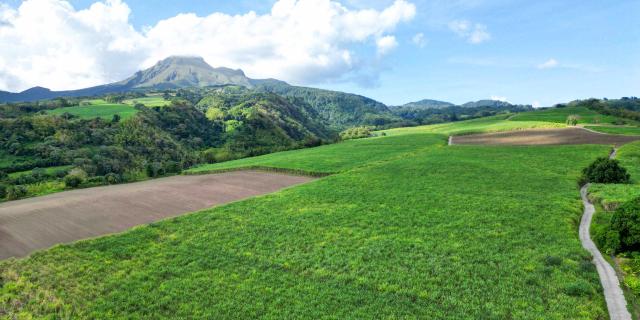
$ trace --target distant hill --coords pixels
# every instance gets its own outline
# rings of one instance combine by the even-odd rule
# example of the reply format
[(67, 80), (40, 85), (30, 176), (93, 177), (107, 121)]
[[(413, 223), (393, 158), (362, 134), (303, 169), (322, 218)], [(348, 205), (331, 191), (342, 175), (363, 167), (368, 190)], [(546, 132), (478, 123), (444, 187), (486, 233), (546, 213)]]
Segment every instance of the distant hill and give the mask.
[(481, 100), (469, 102), (462, 104), (461, 107), (467, 108), (488, 107), (502, 108), (512, 106), (512, 104), (508, 102), (504, 101), (494, 100), (485, 99), (487, 100)]
[(407, 103), (403, 105), (399, 106), (391, 107), (394, 108), (405, 108), (426, 109), (438, 109), (455, 106), (455, 104), (448, 102), (436, 100), (428, 99), (424, 99), (419, 101)]
[(335, 91), (289, 85), (283, 82), (273, 81), (263, 81), (255, 84), (254, 90), (264, 92), (273, 93), (296, 100), (300, 100), (314, 108), (318, 113), (322, 120), (329, 124), (333, 129), (340, 129), (355, 125), (382, 125), (401, 120), (400, 118), (394, 115), (385, 104), (369, 98), (359, 95)]

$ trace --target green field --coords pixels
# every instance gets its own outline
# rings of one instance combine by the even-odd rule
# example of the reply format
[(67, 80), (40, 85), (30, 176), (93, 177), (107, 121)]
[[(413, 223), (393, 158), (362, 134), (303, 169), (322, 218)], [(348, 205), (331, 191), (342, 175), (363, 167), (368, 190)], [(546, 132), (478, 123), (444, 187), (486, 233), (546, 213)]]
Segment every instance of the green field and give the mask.
[(640, 127), (622, 126), (585, 126), (585, 128), (596, 131), (604, 133), (612, 134), (629, 135), (640, 135)]
[(75, 106), (55, 109), (48, 111), (48, 114), (55, 115), (60, 115), (67, 113), (77, 116), (84, 119), (102, 118), (106, 120), (111, 120), (115, 114), (119, 114), (123, 120), (131, 117), (137, 113), (137, 110), (130, 105), (120, 104), (99, 103), (83, 106)]
[(130, 105), (132, 106), (138, 103), (145, 105), (147, 107), (162, 107), (167, 106), (171, 104), (171, 101), (167, 100), (165, 100), (162, 96), (158, 95), (159, 96), (151, 96), (140, 98), (128, 99), (123, 101), (124, 104)]
[[(578, 115), (579, 117), (578, 123), (581, 124), (608, 123), (613, 123), (620, 118), (600, 114), (585, 107), (565, 107), (563, 108), (555, 108), (545, 109), (528, 112), (518, 113), (509, 119), (513, 121), (542, 121), (560, 123), (565, 123), (569, 115)], [(627, 122), (632, 122), (629, 120), (624, 120)]]
[[(252, 166), (269, 166), (299, 170), (339, 173), (293, 188), (137, 228), (125, 233), (55, 247), (35, 254), (27, 259), (0, 262), (0, 308), (9, 316), (67, 318), (304, 318), (555, 319), (607, 319), (606, 307), (596, 271), (578, 239), (577, 224), (582, 210), (576, 183), (580, 170), (597, 157), (608, 154), (608, 146), (499, 147), (446, 146), (446, 134), (415, 133), (357, 140), (316, 148), (285, 152), (196, 168), (200, 172)], [(458, 123), (447, 128), (423, 127), (422, 131), (462, 132), (477, 125)], [(489, 128), (502, 127), (507, 124), (488, 123)], [(409, 133), (400, 129), (392, 133)]]
[(430, 146), (435, 144), (446, 145), (446, 137), (437, 135), (411, 135), (407, 137), (381, 137), (366, 139), (350, 140), (335, 144), (312, 148), (274, 153), (261, 156), (213, 164), (203, 165), (187, 170), (187, 173), (203, 173), (233, 168), (266, 167), (297, 170), (315, 173), (337, 173), (360, 166), (390, 159), (401, 156), (426, 146)]
[(454, 122), (432, 125), (412, 127), (407, 127), (384, 130), (387, 135), (397, 135), (421, 133), (435, 133), (451, 135), (456, 135), (476, 133), (496, 132), (503, 131), (531, 129), (565, 127), (564, 124), (550, 122), (536, 121), (513, 121), (505, 120), (507, 116), (497, 116), (458, 122)]

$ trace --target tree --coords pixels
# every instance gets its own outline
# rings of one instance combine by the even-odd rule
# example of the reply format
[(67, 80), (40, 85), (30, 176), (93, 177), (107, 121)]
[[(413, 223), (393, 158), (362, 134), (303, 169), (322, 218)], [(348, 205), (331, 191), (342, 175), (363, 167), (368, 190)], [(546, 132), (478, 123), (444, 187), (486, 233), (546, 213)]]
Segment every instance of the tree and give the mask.
[(604, 157), (602, 157), (597, 159), (591, 164), (583, 170), (583, 175), (581, 179), (583, 183), (630, 183), (630, 175), (625, 168), (621, 166), (617, 160)]
[(620, 206), (614, 213), (611, 220), (611, 230), (616, 234), (619, 241), (617, 248), (613, 248), (615, 252), (626, 251), (636, 251), (640, 250), (640, 196)]
[(122, 117), (118, 114), (114, 114), (111, 121), (112, 123), (116, 123), (120, 122), (121, 118)]

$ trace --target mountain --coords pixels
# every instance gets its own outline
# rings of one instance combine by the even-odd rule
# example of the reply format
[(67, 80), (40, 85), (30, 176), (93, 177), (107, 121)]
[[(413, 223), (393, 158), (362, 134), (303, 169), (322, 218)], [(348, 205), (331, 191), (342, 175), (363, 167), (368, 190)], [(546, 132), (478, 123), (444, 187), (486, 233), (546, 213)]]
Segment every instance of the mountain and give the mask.
[(190, 87), (205, 87), (227, 85), (237, 85), (247, 87), (253, 87), (252, 81), (261, 81), (249, 79), (242, 70), (235, 70), (227, 68), (214, 68), (209, 65), (200, 57), (194, 57), (172, 56), (160, 61), (150, 68), (137, 72), (132, 76), (124, 80), (114, 83), (76, 90), (62, 91), (54, 91), (41, 87), (36, 87), (17, 93), (0, 91), (0, 103), (13, 102), (25, 102), (62, 97), (73, 97), (92, 96), (136, 90), (153, 89), (163, 90)]
[(399, 106), (391, 107), (394, 108), (405, 108), (426, 109), (438, 109), (450, 107), (455, 106), (455, 104), (448, 102), (436, 100), (428, 99), (424, 99), (419, 101), (407, 103), (403, 105)]
[(487, 100), (481, 100), (473, 102), (474, 101), (463, 104), (460, 106), (466, 108), (489, 107), (500, 108), (512, 106), (512, 104), (508, 102), (504, 101), (494, 100), (485, 99)]
[(247, 87), (251, 87), (251, 80), (247, 78), (243, 71), (223, 67), (219, 68), (214, 68), (207, 64), (203, 58), (199, 57), (193, 57), (171, 56), (159, 62), (150, 68), (136, 72), (132, 77), (115, 84), (130, 88), (174, 89), (188, 87), (205, 87), (225, 85), (238, 85)]

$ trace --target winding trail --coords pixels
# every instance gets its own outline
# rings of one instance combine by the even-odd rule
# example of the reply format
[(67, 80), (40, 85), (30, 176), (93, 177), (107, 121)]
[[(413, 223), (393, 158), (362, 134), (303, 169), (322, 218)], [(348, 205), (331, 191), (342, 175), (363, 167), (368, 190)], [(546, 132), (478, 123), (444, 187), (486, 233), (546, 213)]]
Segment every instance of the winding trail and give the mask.
[[(592, 261), (596, 267), (604, 292), (610, 319), (615, 320), (632, 320), (631, 316), (627, 308), (627, 304), (616, 273), (614, 269), (604, 258), (590, 237), (590, 226), (595, 210), (594, 206), (587, 197), (589, 184), (585, 184), (580, 191), (584, 207), (584, 211), (579, 228), (579, 237), (582, 243), (583, 247), (591, 253), (593, 257)], [(616, 154), (616, 148), (610, 153), (610, 158), (614, 158)]]

